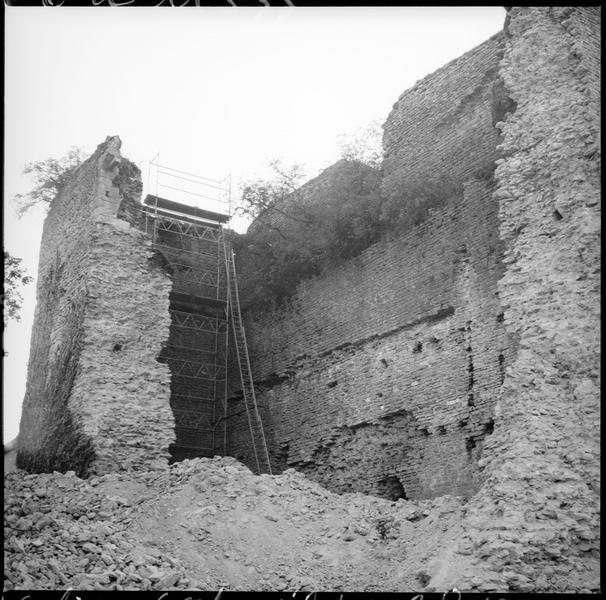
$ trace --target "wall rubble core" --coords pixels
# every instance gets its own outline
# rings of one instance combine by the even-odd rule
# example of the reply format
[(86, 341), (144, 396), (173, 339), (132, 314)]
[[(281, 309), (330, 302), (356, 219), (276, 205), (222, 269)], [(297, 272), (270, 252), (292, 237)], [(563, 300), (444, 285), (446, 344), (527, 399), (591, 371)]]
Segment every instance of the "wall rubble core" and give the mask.
[[(501, 237), (505, 243), (505, 272), (499, 283), (499, 293), (505, 306), (505, 327), (519, 338), (519, 351), (507, 371), (495, 413), (495, 430), (485, 446), (481, 463), (486, 481), (469, 506), (459, 551), (469, 555), (478, 579), (478, 565), (483, 565), (496, 588), (524, 591), (574, 591), (599, 589), (600, 515), (600, 327), (600, 191), (599, 104), (600, 8), (536, 8), (514, 8), (509, 11), (508, 41), (501, 69), (507, 88), (517, 104), (517, 110), (502, 124), (503, 140), (496, 175)], [(532, 68), (537, 62), (544, 66), (540, 71)], [(466, 578), (463, 583), (474, 584), (474, 578)]]
[(138, 168), (120, 157), (120, 141), (117, 136), (108, 138), (79, 169), (52, 203), (44, 226), (38, 279), (37, 302), (17, 461), (19, 467), (32, 471), (75, 470), (81, 475), (119, 470), (141, 469), (164, 463), (168, 457), (168, 446), (174, 439), (174, 425), (169, 403), (170, 374), (167, 366), (155, 361), (170, 327), (169, 305), (170, 279), (151, 259), (153, 254), (148, 236), (117, 214), (128, 217), (128, 205), (138, 204), (141, 186)]

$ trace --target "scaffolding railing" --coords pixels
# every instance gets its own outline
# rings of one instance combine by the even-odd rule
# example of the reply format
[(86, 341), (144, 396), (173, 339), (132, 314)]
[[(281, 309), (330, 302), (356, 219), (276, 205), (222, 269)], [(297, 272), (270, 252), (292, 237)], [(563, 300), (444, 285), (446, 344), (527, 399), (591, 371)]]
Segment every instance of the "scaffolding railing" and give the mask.
[(231, 216), (231, 174), (221, 179), (216, 179), (205, 177), (189, 172), (173, 168), (161, 163), (159, 153), (149, 162), (148, 171), (148, 190), (155, 190), (155, 195), (164, 197), (170, 196), (174, 201), (189, 205), (198, 205), (204, 202), (204, 208), (219, 213), (224, 213)]

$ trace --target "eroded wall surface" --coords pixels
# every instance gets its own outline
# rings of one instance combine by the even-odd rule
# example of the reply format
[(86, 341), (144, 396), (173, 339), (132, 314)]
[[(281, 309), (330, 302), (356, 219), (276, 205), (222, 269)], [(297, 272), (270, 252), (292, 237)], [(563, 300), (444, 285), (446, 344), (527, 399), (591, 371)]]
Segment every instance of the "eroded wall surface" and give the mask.
[[(295, 228), (300, 228), (306, 225), (307, 212), (319, 203), (335, 203), (341, 201), (343, 194), (353, 190), (358, 194), (368, 194), (379, 187), (380, 175), (377, 170), (359, 161), (342, 159), (327, 168), (318, 175), (264, 210), (257, 216), (248, 229), (249, 233), (261, 230), (265, 227), (283, 234), (287, 235)], [(242, 264), (242, 268), (246, 269), (246, 265)]]
[[(506, 370), (516, 352), (516, 340), (504, 331), (502, 310), (497, 295), (497, 281), (503, 276), (502, 249), (498, 231), (498, 206), (492, 197), (494, 164), (498, 134), (495, 124), (495, 89), (502, 87), (497, 70), (503, 47), (503, 35), (498, 35), (425, 79), (401, 96), (384, 125), (386, 154), (382, 185), (386, 198), (404, 203), (424, 200), (419, 185), (434, 175), (444, 184), (437, 205), (422, 224), (379, 242), (318, 278), (301, 282), (289, 306), (248, 314), (246, 323), (260, 408), (276, 470), (293, 466), (335, 491), (361, 491), (391, 498), (427, 498), (447, 493), (470, 496), (482, 483), (478, 464), (483, 445), (493, 430), (493, 407)], [(241, 402), (231, 401), (229, 453), (250, 463), (250, 437)], [(317, 188), (318, 201), (323, 201), (322, 188)]]
[[(502, 325), (502, 310), (496, 296), (496, 284), (502, 273), (501, 250), (497, 234), (497, 207), (491, 200), (491, 182), (476, 180), (467, 183), (461, 203), (439, 210), (406, 237), (381, 242), (322, 278), (300, 284), (294, 303), (286, 309), (257, 316), (247, 322), (254, 371), (259, 384), (259, 400), (276, 468), (296, 467), (335, 491), (364, 491), (393, 497), (392, 488), (409, 498), (429, 497), (446, 493), (470, 495), (479, 485), (477, 462), (485, 438), (492, 430), (492, 409), (508, 363), (515, 350), (515, 341), (507, 336)], [(230, 453), (248, 459), (248, 433), (245, 422), (231, 419)], [(240, 404), (233, 402), (234, 414)]]
[(170, 321), (168, 299), (171, 283), (161, 268), (150, 261), (152, 253), (149, 237), (138, 229), (138, 205), (141, 186), (137, 167), (120, 158), (120, 139), (114, 136), (99, 146), (93, 156), (80, 166), (72, 179), (52, 203), (44, 226), (39, 265), (36, 308), (26, 391), (21, 422), (18, 466), (31, 471), (74, 470), (81, 474), (148, 467), (167, 461), (169, 444), (174, 440), (174, 422), (169, 405), (170, 374), (167, 366), (156, 361), (163, 342), (168, 336)]
[(504, 38), (502, 33), (498, 33), (482, 44), (424, 78), (403, 93), (395, 104), (384, 125), (384, 152), (382, 189), (386, 200), (406, 204), (421, 202), (434, 202), (447, 195), (460, 196), (464, 182), (474, 177), (483, 176), (492, 172), (497, 156), (498, 132), (494, 126), (512, 106), (503, 90), (503, 85), (498, 73), (498, 65), (503, 52)]
[[(358, 490), (390, 497), (429, 497), (449, 493), (474, 497), (459, 550), (474, 563), (468, 574), (443, 567), (456, 562), (449, 558), (434, 569), (468, 585), (491, 589), (526, 589), (539, 572), (538, 589), (594, 589), (597, 548), (598, 491), (599, 223), (599, 9), (540, 9), (512, 9), (506, 31), (430, 76), (402, 95), (385, 125), (384, 194), (388, 200), (416, 198), (422, 203), (443, 186), (441, 205), (422, 224), (398, 239), (385, 239), (323, 277), (300, 284), (289, 307), (248, 315), (247, 323), (260, 402), (276, 468), (294, 466), (336, 491)], [(248, 461), (248, 434), (238, 401), (232, 402), (230, 453)], [(490, 171), (498, 164), (496, 181)]]
[(501, 590), (579, 592), (599, 589), (600, 429), (599, 373), (600, 341), (600, 187), (599, 104), (600, 8), (514, 8), (509, 11), (508, 41), (500, 72), (518, 108), (503, 124), (502, 158), (496, 172), (501, 237), (505, 244), (505, 271), (497, 287), (505, 307), (505, 327), (519, 338), (519, 352), (507, 370), (496, 410), (494, 434), (485, 442), (481, 464), (486, 480), (470, 503), (458, 552), (472, 564), (466, 569), (450, 555), (431, 583)]

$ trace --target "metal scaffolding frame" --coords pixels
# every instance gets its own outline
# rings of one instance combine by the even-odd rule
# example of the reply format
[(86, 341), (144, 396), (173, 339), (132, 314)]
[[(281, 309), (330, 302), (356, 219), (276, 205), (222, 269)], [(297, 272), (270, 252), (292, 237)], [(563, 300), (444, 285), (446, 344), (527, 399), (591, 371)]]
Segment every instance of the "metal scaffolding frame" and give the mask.
[[(233, 349), (237, 358), (257, 472), (271, 472), (266, 440), (256, 402), (240, 309), (233, 252), (226, 241), (223, 226), (231, 216), (231, 183), (229, 179), (213, 180), (161, 165), (157, 155), (149, 165), (156, 168), (155, 194), (147, 194), (143, 208), (145, 231), (151, 236), (154, 248), (164, 259), (173, 282), (170, 311), (171, 319), (170, 337), (158, 360), (167, 364), (171, 371), (171, 405), (175, 419), (177, 438), (174, 448), (177, 454), (208, 456), (227, 454), (228, 392), (228, 357), (230, 345), (230, 329), (233, 336)], [(161, 189), (177, 190), (198, 198), (215, 201), (215, 206), (223, 206), (226, 211), (215, 212), (169, 200), (159, 195)], [(184, 182), (212, 190), (214, 197), (176, 187)], [(162, 177), (168, 177), (171, 185), (163, 183)], [(174, 299), (175, 295), (184, 300), (184, 305)]]

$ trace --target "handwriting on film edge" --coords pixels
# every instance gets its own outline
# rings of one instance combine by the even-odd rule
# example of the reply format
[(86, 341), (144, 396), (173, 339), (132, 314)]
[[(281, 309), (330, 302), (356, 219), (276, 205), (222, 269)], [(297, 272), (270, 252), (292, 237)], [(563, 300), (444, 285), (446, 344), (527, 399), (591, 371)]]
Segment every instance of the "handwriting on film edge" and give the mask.
[[(204, 0), (160, 0), (152, 6), (163, 6), (179, 7), (190, 6), (205, 6)], [(116, 7), (135, 4), (137, 0), (91, 0), (91, 6), (98, 6), (104, 5)], [(42, 6), (62, 6), (66, 0), (42, 0)], [(259, 0), (259, 5), (269, 7), (269, 0)], [(235, 0), (226, 0), (226, 5), (237, 7)], [(290, 0), (283, 0), (284, 5), (294, 7), (294, 3)]]
[[(443, 593), (441, 600), (446, 600), (447, 595), (453, 595), (452, 600), (461, 600), (462, 593), (454, 587), (452, 590)], [(314, 591), (308, 593), (304, 599), (305, 600), (317, 600), (317, 596), (322, 594), (320, 592)], [(69, 588), (62, 595), (61, 600), (69, 600), (71, 592), (75, 591)], [(297, 590), (291, 594), (287, 593), (281, 600), (286, 600), (290, 597), (294, 597), (299, 593), (303, 594), (304, 592)], [(169, 592), (163, 592), (156, 600), (168, 600), (169, 596)], [(423, 594), (416, 594), (409, 600), (424, 600)], [(213, 600), (220, 600), (224, 590), (220, 589)], [(31, 595), (25, 595), (18, 600), (31, 600)], [(196, 600), (195, 596), (188, 596), (183, 600)], [(75, 600), (82, 600), (79, 596), (75, 595)], [(343, 594), (341, 594), (339, 600), (343, 600)], [(500, 598), (497, 600), (505, 600), (505, 598)], [(489, 600), (489, 596), (486, 596), (486, 600)]]

